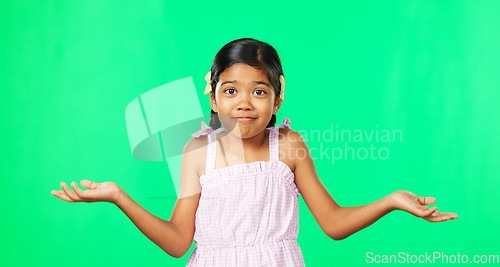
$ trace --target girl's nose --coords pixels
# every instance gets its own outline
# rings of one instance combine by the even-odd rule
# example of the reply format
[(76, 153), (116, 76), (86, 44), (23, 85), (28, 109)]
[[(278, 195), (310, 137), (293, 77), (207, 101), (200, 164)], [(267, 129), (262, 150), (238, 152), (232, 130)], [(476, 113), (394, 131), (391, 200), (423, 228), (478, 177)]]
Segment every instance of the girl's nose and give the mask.
[(251, 102), (247, 96), (241, 96), (239, 101), (237, 105), (237, 109), (240, 110), (248, 110), (253, 108)]

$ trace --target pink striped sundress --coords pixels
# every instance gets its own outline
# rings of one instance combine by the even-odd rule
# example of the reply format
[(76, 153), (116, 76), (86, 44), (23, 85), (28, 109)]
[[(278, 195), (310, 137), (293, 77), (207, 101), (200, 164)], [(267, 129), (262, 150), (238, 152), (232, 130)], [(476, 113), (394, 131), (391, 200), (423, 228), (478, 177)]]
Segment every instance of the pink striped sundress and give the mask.
[(301, 250), (297, 242), (299, 223), (298, 197), (300, 192), (294, 181), (294, 174), (286, 164), (279, 160), (278, 136), (280, 128), (289, 128), (290, 121), (285, 117), (282, 125), (265, 128), (270, 130), (269, 135), (269, 161), (259, 161), (237, 164), (215, 170), (217, 131), (213, 131), (210, 127), (202, 127), (202, 134), (208, 134), (208, 141), (206, 167), (206, 173), (200, 176), (201, 192), (198, 209), (196, 213), (194, 241), (196, 246), (189, 258), (186, 266), (305, 266)]

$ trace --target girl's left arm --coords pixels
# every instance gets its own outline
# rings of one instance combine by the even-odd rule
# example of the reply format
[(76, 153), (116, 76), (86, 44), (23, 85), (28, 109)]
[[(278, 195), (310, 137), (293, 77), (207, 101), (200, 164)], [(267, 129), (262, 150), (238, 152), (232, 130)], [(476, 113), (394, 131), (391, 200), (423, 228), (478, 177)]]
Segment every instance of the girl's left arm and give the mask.
[(432, 197), (419, 197), (412, 193), (407, 191), (397, 191), (381, 199), (366, 205), (353, 207), (340, 207), (326, 189), (320, 180), (316, 172), (312, 157), (304, 140), (298, 132), (290, 130), (285, 133), (284, 143), (287, 147), (288, 151), (306, 151), (306, 157), (293, 157), (294, 163), (295, 183), (296, 183), (306, 204), (321, 228), (328, 236), (336, 240), (341, 240), (370, 225), (385, 215), (394, 210), (402, 210), (432, 222), (437, 222), (459, 218), (455, 213), (445, 213), (437, 212), (437, 206), (430, 209), (425, 205), (435, 204), (435, 199)]

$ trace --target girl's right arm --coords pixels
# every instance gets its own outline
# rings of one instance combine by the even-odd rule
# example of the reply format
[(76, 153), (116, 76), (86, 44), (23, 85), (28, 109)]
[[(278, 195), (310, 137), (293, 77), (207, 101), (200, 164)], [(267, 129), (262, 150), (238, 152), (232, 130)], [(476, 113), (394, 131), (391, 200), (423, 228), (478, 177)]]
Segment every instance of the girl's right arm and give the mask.
[(200, 146), (200, 142), (192, 140), (186, 144), (182, 160), (181, 169), (181, 183), (180, 195), (175, 204), (170, 220), (164, 220), (150, 213), (136, 202), (123, 190), (115, 183), (111, 182), (97, 183), (86, 180), (80, 182), (81, 186), (90, 190), (83, 191), (77, 186), (75, 182), (71, 183), (74, 193), (63, 181), (61, 184), (63, 191), (51, 191), (53, 195), (63, 200), (70, 202), (93, 202), (102, 201), (114, 203), (119, 207), (136, 226), (141, 232), (168, 254), (179, 259), (190, 249), (192, 243), (195, 227), (195, 215), (198, 205), (200, 195), (200, 191), (198, 176), (198, 170), (200, 159), (200, 149), (195, 146)]
[(115, 204), (119, 207), (136, 226), (141, 232), (168, 254), (176, 258), (182, 257), (189, 249), (192, 243), (194, 232), (194, 217), (198, 204), (199, 194), (177, 200), (170, 221), (164, 220), (155, 216), (142, 207), (123, 191)]

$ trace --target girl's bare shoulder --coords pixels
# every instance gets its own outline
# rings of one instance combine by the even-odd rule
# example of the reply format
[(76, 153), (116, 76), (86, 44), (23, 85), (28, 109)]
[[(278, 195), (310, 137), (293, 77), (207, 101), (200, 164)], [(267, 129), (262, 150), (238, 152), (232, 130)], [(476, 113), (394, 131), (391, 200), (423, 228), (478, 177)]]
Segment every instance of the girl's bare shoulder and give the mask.
[(207, 135), (203, 135), (198, 137), (194, 137), (187, 142), (184, 148), (183, 155), (183, 160), (189, 163), (191, 167), (195, 169), (199, 178), (200, 174), (205, 172), (205, 164), (207, 151), (208, 139)]
[(304, 141), (304, 140), (301, 134), (298, 132), (294, 130), (287, 128), (280, 128), (279, 131), (279, 139), (281, 143), (283, 139), (285, 141), (283, 142), (296, 141)]
[(295, 168), (300, 155), (298, 154), (302, 153), (302, 154), (306, 151), (300, 151), (298, 150), (308, 149), (304, 139), (300, 133), (294, 130), (286, 128), (280, 128), (279, 133), (279, 142), (280, 160), (287, 164), (293, 172), (295, 172)]

